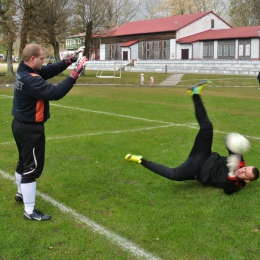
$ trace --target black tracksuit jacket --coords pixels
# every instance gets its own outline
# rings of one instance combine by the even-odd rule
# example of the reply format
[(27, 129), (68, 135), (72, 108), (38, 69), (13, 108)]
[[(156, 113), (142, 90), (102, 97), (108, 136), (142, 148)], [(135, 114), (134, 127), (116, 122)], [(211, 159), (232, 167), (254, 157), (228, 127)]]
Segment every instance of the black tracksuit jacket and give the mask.
[(65, 96), (70, 90), (72, 88), (76, 81), (70, 77), (68, 77), (63, 81), (56, 85), (47, 82), (46, 80), (51, 78), (57, 75), (66, 69), (68, 66), (64, 60), (63, 60), (47, 66), (43, 66), (40, 71), (35, 71), (30, 67), (28, 66), (22, 61), (19, 65), (16, 75), (16, 80), (14, 88), (14, 94), (12, 114), (14, 118), (21, 122), (26, 123), (31, 123), (46, 122), (50, 118), (49, 105), (49, 100), (58, 100)]

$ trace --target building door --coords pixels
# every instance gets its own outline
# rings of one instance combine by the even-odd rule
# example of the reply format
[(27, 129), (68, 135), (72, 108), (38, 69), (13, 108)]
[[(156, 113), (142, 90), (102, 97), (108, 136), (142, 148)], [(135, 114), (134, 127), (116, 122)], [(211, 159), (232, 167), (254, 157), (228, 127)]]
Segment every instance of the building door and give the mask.
[(123, 60), (128, 60), (128, 51), (123, 51)]
[(189, 49), (182, 49), (181, 52), (181, 59), (189, 59)]

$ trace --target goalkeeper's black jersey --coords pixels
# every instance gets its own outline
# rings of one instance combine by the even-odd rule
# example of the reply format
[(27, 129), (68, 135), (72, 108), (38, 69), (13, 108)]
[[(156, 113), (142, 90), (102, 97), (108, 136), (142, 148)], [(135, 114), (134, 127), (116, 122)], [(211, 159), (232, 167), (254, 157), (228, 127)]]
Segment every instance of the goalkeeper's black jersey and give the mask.
[[(242, 180), (238, 180), (236, 177), (234, 180), (229, 180), (228, 177), (228, 173), (229, 171), (227, 167), (226, 168), (227, 160), (226, 162), (227, 157), (220, 156), (217, 152), (213, 152), (207, 159), (202, 166), (199, 174), (198, 179), (202, 184), (213, 186), (221, 188), (224, 188), (225, 192), (230, 194), (236, 191), (241, 187), (243, 187), (247, 184)], [(226, 191), (227, 187), (228, 186), (229, 191)]]

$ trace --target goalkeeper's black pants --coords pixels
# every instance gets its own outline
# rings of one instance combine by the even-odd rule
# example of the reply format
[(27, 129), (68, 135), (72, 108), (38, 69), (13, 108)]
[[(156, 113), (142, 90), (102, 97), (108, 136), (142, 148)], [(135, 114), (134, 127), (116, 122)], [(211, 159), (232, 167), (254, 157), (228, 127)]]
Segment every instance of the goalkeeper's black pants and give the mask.
[(36, 178), (39, 178), (43, 170), (44, 165), (45, 149), (45, 142), (44, 123), (23, 123), (13, 118), (12, 125), (12, 130), (15, 141), (18, 149), (19, 159), (16, 168), (16, 172), (22, 175), (21, 183), (29, 183), (34, 182)]
[(182, 164), (175, 168), (171, 168), (161, 164), (156, 163), (143, 159), (141, 163), (144, 167), (155, 173), (171, 180), (180, 181), (197, 179), (201, 168), (203, 164), (208, 157), (212, 153), (211, 149), (213, 140), (213, 126), (207, 115), (205, 108), (201, 100), (201, 96), (195, 93), (192, 97), (194, 104), (195, 111), (195, 115), (199, 125), (199, 132), (198, 132), (192, 149), (186, 161)]

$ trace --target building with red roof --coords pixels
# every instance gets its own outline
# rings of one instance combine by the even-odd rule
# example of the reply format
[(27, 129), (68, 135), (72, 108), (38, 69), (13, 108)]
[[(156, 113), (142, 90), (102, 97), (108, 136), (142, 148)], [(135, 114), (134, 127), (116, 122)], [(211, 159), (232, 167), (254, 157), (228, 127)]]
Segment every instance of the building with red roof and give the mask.
[(187, 59), (191, 60), (204, 59), (236, 59), (259, 60), (260, 56), (259, 39), (260, 26), (243, 27), (233, 28), (226, 22), (213, 12), (205, 12), (154, 19), (139, 21), (129, 22), (121, 26), (107, 30), (93, 36), (97, 39), (99, 44), (98, 51), (98, 60), (140, 60), (152, 59), (183, 60)]

